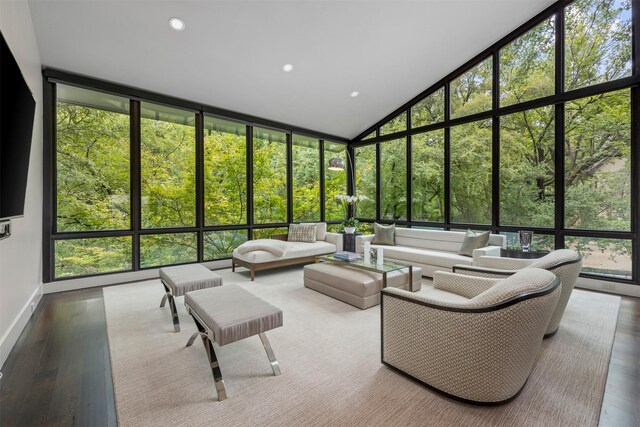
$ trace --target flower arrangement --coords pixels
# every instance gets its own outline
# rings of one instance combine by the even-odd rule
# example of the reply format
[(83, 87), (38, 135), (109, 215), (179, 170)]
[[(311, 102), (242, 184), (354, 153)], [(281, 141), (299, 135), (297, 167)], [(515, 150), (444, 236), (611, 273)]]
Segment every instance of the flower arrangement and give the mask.
[[(345, 228), (347, 232), (353, 233), (360, 222), (354, 218), (356, 210), (357, 203), (362, 201), (369, 200), (368, 196), (362, 195), (358, 196), (354, 195), (345, 195), (341, 194), (334, 197), (341, 201), (345, 209), (347, 219), (342, 224)], [(349, 208), (354, 207), (351, 209)]]

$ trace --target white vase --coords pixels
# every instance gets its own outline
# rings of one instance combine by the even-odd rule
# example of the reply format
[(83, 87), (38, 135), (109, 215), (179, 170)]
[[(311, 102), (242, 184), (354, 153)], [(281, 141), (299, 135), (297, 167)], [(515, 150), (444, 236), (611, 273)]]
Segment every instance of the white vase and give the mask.
[(344, 227), (344, 229), (345, 233), (349, 234), (353, 234), (355, 233), (355, 229), (357, 229), (354, 227)]

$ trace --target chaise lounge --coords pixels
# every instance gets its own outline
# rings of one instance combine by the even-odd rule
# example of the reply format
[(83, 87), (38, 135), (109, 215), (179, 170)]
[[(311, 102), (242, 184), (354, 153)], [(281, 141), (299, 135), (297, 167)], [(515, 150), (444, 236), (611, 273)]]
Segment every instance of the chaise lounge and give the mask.
[(327, 232), (327, 223), (313, 223), (316, 227), (316, 233), (314, 241), (310, 242), (291, 241), (288, 235), (276, 235), (269, 239), (261, 239), (245, 242), (233, 251), (232, 269), (235, 273), (236, 266), (241, 266), (250, 270), (252, 282), (255, 278), (256, 271), (285, 266), (303, 264), (314, 262), (316, 256), (332, 253), (342, 250), (342, 234)]

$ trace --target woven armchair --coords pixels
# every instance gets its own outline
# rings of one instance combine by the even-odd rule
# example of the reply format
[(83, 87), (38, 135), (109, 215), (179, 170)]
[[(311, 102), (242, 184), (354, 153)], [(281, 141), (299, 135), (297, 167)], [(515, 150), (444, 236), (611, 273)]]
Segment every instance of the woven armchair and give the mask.
[(541, 346), (546, 327), (560, 297), (561, 287), (559, 277), (548, 271), (532, 268), (517, 273), (505, 279), (480, 278), (447, 272), (435, 272), (433, 292), (414, 293), (395, 288), (382, 289), (382, 363), (448, 396), (465, 402), (484, 405), (505, 403), (514, 398), (523, 387), (532, 370)]
[(562, 284), (562, 295), (546, 331), (545, 338), (553, 336), (558, 330), (561, 320), (582, 267), (582, 257), (573, 250), (561, 249), (552, 252), (539, 259), (522, 259), (485, 256), (479, 257), (477, 263), (471, 266), (465, 265), (455, 265), (452, 271), (462, 274), (490, 278), (503, 278), (511, 275), (524, 268), (541, 268), (552, 272), (560, 277)]

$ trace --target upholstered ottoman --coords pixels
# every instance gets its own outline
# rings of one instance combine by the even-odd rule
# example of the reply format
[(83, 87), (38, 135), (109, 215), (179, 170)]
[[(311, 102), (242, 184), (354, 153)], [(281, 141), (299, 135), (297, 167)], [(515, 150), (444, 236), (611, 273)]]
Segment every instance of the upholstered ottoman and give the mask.
[[(382, 288), (382, 274), (330, 263), (317, 263), (304, 266), (304, 286), (359, 308), (366, 309), (380, 304), (380, 292)], [(387, 276), (387, 287), (395, 287), (415, 292), (421, 289), (422, 268), (414, 266), (411, 281), (409, 277), (408, 269), (390, 272)]]
[(178, 315), (175, 304), (175, 298), (186, 294), (187, 292), (214, 287), (222, 285), (222, 278), (217, 274), (200, 264), (191, 264), (187, 265), (160, 268), (159, 272), (161, 281), (165, 288), (166, 292), (162, 299), (160, 306), (162, 309), (168, 299), (174, 325), (174, 332), (180, 332), (180, 328)]
[(269, 342), (265, 334), (266, 331), (282, 326), (283, 322), (283, 314), (281, 310), (256, 296), (237, 285), (230, 284), (225, 286), (189, 292), (185, 296), (185, 303), (187, 310), (194, 320), (198, 330), (188, 341), (187, 347), (191, 346), (196, 337), (201, 336), (204, 345), (207, 352), (214, 379), (218, 400), (221, 401), (227, 398), (221, 371), (213, 345), (213, 341), (221, 346), (256, 335), (260, 337), (270, 362), (274, 376), (280, 375), (279, 365)]

